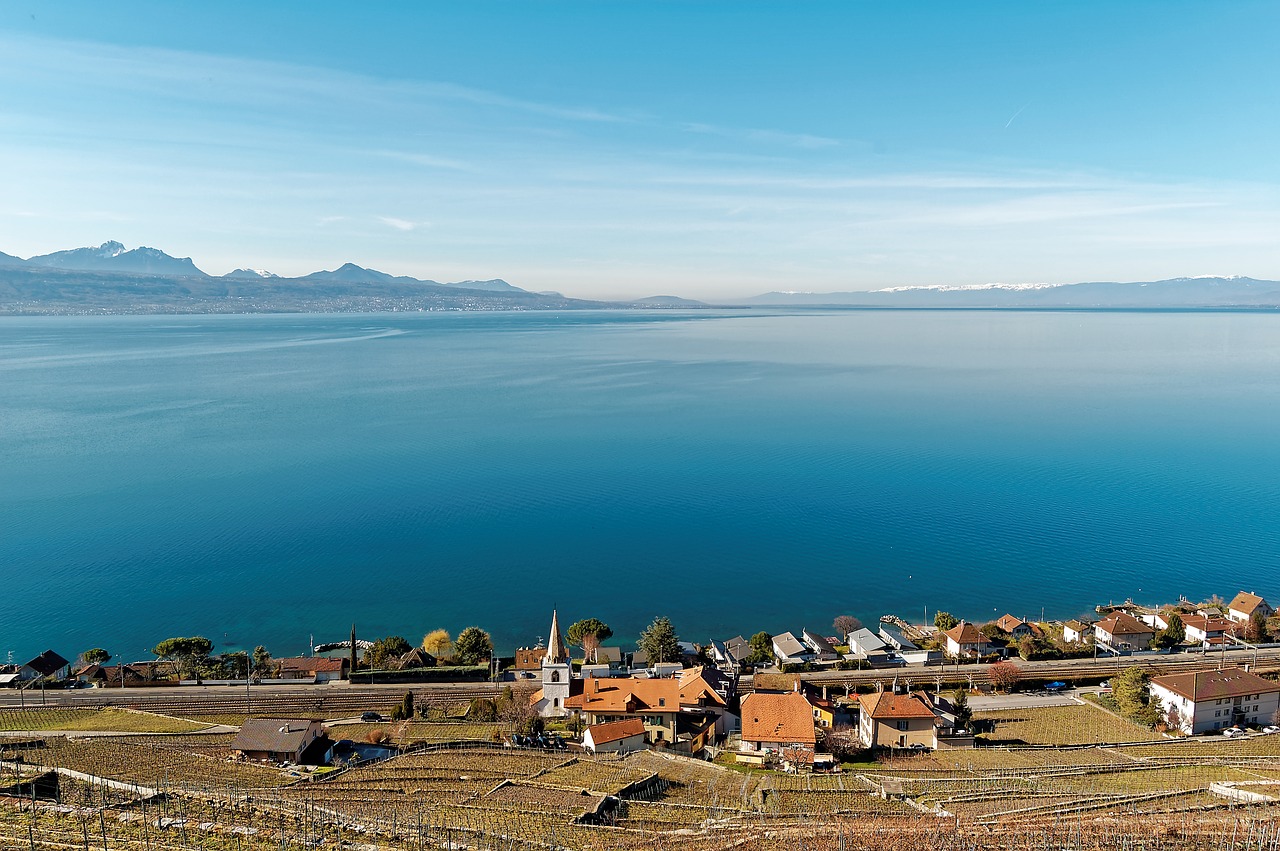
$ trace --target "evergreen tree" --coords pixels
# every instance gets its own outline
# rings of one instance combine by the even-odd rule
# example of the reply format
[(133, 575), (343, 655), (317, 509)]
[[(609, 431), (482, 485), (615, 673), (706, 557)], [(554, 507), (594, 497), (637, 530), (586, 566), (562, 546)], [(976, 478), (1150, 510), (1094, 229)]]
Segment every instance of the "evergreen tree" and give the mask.
[(459, 633), (454, 644), (455, 652), (457, 661), (464, 665), (477, 665), (488, 660), (492, 657), (493, 647), (490, 635), (480, 628), (472, 626), (464, 629)]
[(648, 656), (650, 663), (678, 661), (681, 656), (678, 637), (669, 619), (664, 616), (659, 616), (642, 632), (638, 644), (639, 649), (645, 652)]

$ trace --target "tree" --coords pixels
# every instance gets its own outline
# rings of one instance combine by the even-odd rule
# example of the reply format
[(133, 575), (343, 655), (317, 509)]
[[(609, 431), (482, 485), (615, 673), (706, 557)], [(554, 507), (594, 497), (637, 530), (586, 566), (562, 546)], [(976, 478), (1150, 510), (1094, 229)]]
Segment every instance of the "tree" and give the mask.
[(1147, 683), (1151, 681), (1151, 675), (1141, 668), (1126, 668), (1111, 679), (1111, 696), (1122, 713), (1131, 718), (1137, 717), (1147, 704)]
[(1244, 633), (1244, 639), (1249, 642), (1254, 643), (1265, 643), (1268, 639), (1268, 631), (1266, 618), (1260, 609), (1255, 609), (1251, 615), (1245, 626)]
[(599, 647), (601, 642), (612, 636), (613, 632), (609, 626), (594, 617), (574, 622), (569, 628), (566, 635), (570, 645), (582, 647), (584, 654), (584, 658), (592, 657), (595, 650)]
[(996, 689), (1004, 691), (1011, 691), (1021, 679), (1021, 668), (1013, 662), (1007, 661), (1000, 661), (992, 665), (988, 671), (988, 676), (990, 681)]
[(269, 672), (271, 668), (271, 662), (272, 658), (270, 653), (263, 645), (259, 645), (254, 648), (252, 654), (253, 668), (255, 673), (260, 676)]
[(1018, 642), (1018, 648), (1019, 656), (1025, 660), (1032, 660), (1037, 654), (1038, 650), (1037, 643), (1031, 635), (1024, 635)]
[(413, 648), (403, 636), (389, 636), (374, 641), (365, 655), (365, 660), (371, 670), (385, 670), (391, 662), (409, 652)]
[(934, 624), (937, 629), (944, 632), (951, 629), (959, 624), (959, 620), (946, 611), (938, 611), (935, 616)]
[(492, 722), (498, 720), (498, 710), (497, 703), (491, 698), (480, 697), (472, 699), (465, 716), (467, 720), (479, 722)]
[(1167, 708), (1164, 714), (1164, 722), (1167, 730), (1178, 731), (1182, 730), (1183, 721), (1181, 713), (1177, 705), (1171, 703)]
[(1152, 646), (1159, 649), (1167, 649), (1179, 645), (1184, 641), (1186, 636), (1185, 629), (1181, 616), (1175, 612), (1168, 616), (1167, 625), (1152, 638)]
[(763, 631), (752, 635), (748, 642), (752, 652), (744, 661), (751, 663), (760, 663), (767, 662), (773, 659), (773, 653), (772, 636), (768, 633)]
[(952, 704), (956, 721), (956, 729), (969, 730), (972, 723), (972, 710), (969, 704), (967, 691), (962, 688), (958, 688), (954, 693)]
[(92, 648), (81, 653), (81, 658), (85, 664), (94, 665), (100, 665), (106, 662), (110, 659), (110, 655), (105, 649), (99, 648)]
[(639, 649), (647, 654), (650, 662), (666, 662), (679, 660), (681, 655), (679, 640), (669, 619), (664, 616), (659, 616), (642, 632), (638, 644)]
[(213, 643), (207, 638), (197, 636), (195, 637), (175, 637), (164, 640), (153, 648), (153, 652), (158, 658), (176, 661), (182, 674), (188, 676), (196, 673), (212, 651)]
[(850, 760), (865, 750), (856, 727), (842, 724), (824, 732), (824, 744), (827, 751), (835, 756), (841, 761)]
[(455, 652), (457, 661), (464, 665), (477, 665), (492, 658), (493, 647), (490, 635), (476, 626), (471, 626), (464, 629), (459, 633), (455, 642)]
[[(401, 702), (393, 713), (393, 720), (411, 720), (414, 716), (414, 700), (412, 691), (407, 691), (403, 697)], [(395, 717), (398, 713), (399, 717)]]
[(841, 615), (836, 617), (833, 623), (833, 627), (838, 635), (844, 640), (849, 634), (863, 627), (862, 622), (855, 617), (848, 615)]
[(241, 679), (248, 676), (249, 662), (249, 654), (244, 651), (235, 651), (221, 655), (218, 673), (229, 679)]
[(424, 636), (420, 646), (426, 652), (439, 659), (451, 658), (453, 654), (453, 642), (448, 632), (442, 628), (431, 631)]

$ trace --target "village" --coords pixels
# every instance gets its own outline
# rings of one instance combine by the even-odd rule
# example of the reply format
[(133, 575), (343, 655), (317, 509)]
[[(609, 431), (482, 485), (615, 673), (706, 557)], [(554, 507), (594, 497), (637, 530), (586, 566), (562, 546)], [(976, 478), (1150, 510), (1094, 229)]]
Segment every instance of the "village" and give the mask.
[(1017, 846), (1032, 835), (1056, 848), (1143, 842), (1142, 848), (1271, 848), (1255, 841), (1223, 843), (1223, 830), (1272, 841), (1280, 806), (1280, 669), (1280, 620), (1265, 599), (1243, 590), (1232, 599), (1149, 607), (1132, 604), (1099, 606), (1096, 620), (1045, 621), (1006, 616), (978, 625), (938, 611), (930, 624), (887, 615), (869, 627), (846, 614), (825, 631), (808, 628), (692, 643), (680, 640), (668, 619), (656, 618), (630, 651), (595, 617), (566, 625), (551, 611), (547, 639), (499, 657), (484, 630), (432, 631), (415, 647), (399, 636), (334, 642), (305, 657), (273, 658), (265, 648), (215, 655), (207, 638), (169, 638), (157, 645), (154, 661), (129, 663), (92, 648), (73, 663), (50, 649), (0, 676), (0, 847), (87, 847), (91, 833), (104, 848), (389, 848), (768, 848), (791, 841), (824, 851), (876, 845), (886, 834), (956, 851)]
[[(52, 689), (240, 686), (252, 691), (310, 684), (439, 682), (448, 678), (506, 683), (505, 714), (516, 723), (506, 745), (555, 741), (595, 753), (659, 749), (694, 757), (731, 755), (736, 763), (791, 772), (839, 770), (841, 756), (856, 750), (917, 752), (980, 746), (968, 696), (1029, 689), (1056, 694), (1094, 678), (1101, 698), (1110, 700), (1109, 681), (1090, 666), (1073, 669), (1077, 676), (1026, 672), (1015, 660), (1106, 660), (1139, 663), (1155, 659), (1207, 661), (1209, 669), (1143, 677), (1140, 706), (1128, 709), (1132, 719), (1173, 735), (1277, 730), (1280, 685), (1250, 670), (1272, 655), (1271, 637), (1280, 635), (1274, 608), (1256, 594), (1240, 591), (1233, 599), (1150, 607), (1132, 604), (1100, 606), (1097, 621), (1037, 622), (1008, 615), (980, 625), (938, 611), (932, 624), (912, 624), (888, 614), (870, 628), (847, 614), (834, 619), (832, 634), (812, 629), (711, 640), (702, 645), (678, 640), (670, 621), (658, 617), (631, 652), (607, 642), (613, 631), (594, 617), (562, 628), (558, 613), (551, 614), (548, 641), (497, 659), (487, 634), (472, 626), (451, 643), (441, 629), (413, 648), (399, 636), (364, 642), (354, 635), (321, 655), (275, 659), (260, 646), (254, 653), (214, 657), (207, 639), (171, 639), (156, 648), (159, 661), (108, 665), (104, 650), (87, 651), (76, 666), (50, 649), (22, 665), (0, 669), (0, 685), (18, 690), (20, 704), (45, 705)], [(249, 719), (234, 749), (247, 758), (328, 765), (333, 749), (316, 747), (323, 718)], [(1253, 663), (1211, 661), (1232, 651), (1253, 651)], [(281, 730), (276, 748), (261, 747), (263, 725)], [(411, 718), (412, 708), (398, 709), (391, 720)], [(383, 714), (369, 709), (364, 717), (381, 720)]]

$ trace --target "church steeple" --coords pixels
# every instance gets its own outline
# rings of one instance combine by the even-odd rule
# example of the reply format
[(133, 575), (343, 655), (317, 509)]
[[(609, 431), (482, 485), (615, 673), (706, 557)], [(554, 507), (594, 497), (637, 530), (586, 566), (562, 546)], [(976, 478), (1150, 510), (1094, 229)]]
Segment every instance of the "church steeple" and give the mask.
[(548, 642), (547, 654), (544, 658), (544, 664), (561, 664), (569, 660), (569, 655), (559, 627), (557, 611), (553, 610), (553, 615)]

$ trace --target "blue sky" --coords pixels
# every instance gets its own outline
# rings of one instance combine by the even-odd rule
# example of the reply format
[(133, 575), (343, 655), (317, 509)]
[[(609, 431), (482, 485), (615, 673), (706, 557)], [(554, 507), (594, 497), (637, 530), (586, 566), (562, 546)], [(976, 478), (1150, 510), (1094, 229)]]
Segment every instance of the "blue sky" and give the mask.
[(11, 2), (0, 6), (0, 250), (23, 256), (114, 239), (159, 247), (217, 275), (244, 265), (293, 276), (351, 261), (390, 272), (444, 280), (501, 277), (526, 288), (602, 298), (670, 293), (711, 298), (778, 290), (854, 290), (903, 285), (1143, 280), (1181, 275), (1238, 274), (1280, 279), (1280, 72), (1280, 5), (1273, 2), (881, 3), (170, 3)]

